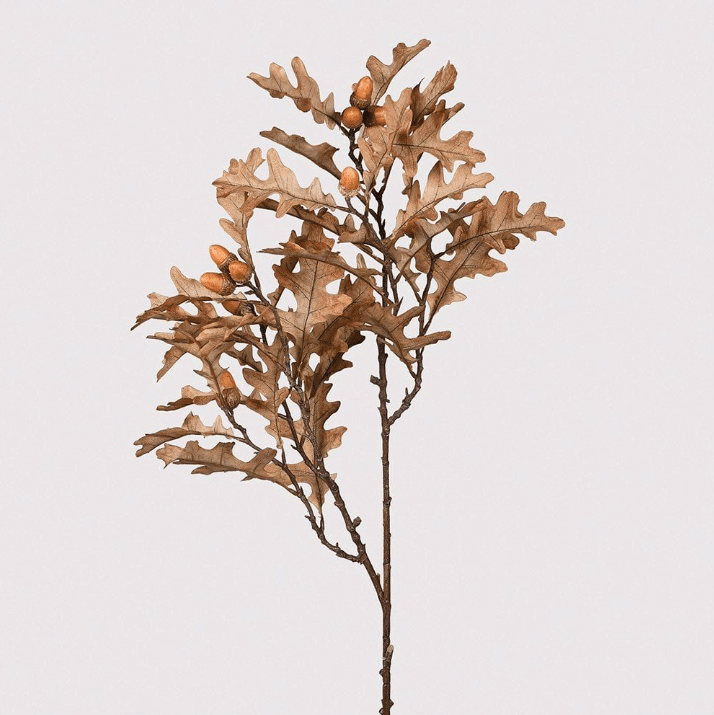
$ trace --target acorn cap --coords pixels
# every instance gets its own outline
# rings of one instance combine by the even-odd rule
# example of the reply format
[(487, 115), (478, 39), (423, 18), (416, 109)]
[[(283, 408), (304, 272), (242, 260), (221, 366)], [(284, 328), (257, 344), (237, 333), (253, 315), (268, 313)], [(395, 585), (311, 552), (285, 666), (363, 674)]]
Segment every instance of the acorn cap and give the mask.
[(228, 271), (232, 279), (237, 283), (243, 283), (248, 279), (252, 272), (252, 271), (249, 265), (237, 259), (228, 264)]
[(234, 291), (236, 286), (235, 282), (228, 277), (221, 273), (206, 272), (201, 276), (200, 281), (205, 288), (221, 295), (229, 295)]
[(346, 167), (342, 172), (338, 188), (340, 192), (343, 196), (350, 197), (355, 195), (359, 192), (360, 177), (358, 172), (352, 167)]
[(343, 111), (341, 119), (343, 125), (349, 129), (353, 129), (359, 127), (362, 123), (363, 119), (361, 110), (355, 106), (350, 106)]
[(385, 107), (373, 105), (366, 108), (363, 113), (363, 120), (366, 127), (382, 126), (386, 126), (387, 123)]
[(236, 408), (240, 403), (241, 399), (240, 392), (236, 389), (231, 389), (224, 391), (223, 396), (227, 406), (232, 410)]
[(369, 76), (365, 76), (358, 81), (350, 98), (350, 104), (361, 109), (366, 108), (370, 103), (373, 90), (373, 79)]

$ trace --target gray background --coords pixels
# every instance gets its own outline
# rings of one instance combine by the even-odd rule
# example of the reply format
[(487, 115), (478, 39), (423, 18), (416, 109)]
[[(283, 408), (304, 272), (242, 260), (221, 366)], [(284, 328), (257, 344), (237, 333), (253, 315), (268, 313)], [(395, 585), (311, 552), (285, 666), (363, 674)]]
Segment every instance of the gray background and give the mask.
[[(496, 179), (484, 192), (494, 200), (503, 188), (518, 191), (525, 206), (542, 199), (568, 226), (506, 256), (510, 272), (461, 284), (469, 299), (444, 310), (437, 329), (452, 329), (453, 339), (429, 351), (423, 393), (394, 432), (394, 714), (655, 715), (714, 713), (714, 614), (712, 443), (712, 24), (705, 2), (563, 2), (338, 3), (142, 2), (12, 2), (0, 13), (0, 122), (3, 475), (0, 490), (0, 710), (9, 715), (224, 715), (239, 713), (364, 715), (379, 709), (379, 607), (364, 572), (320, 548), (295, 501), (273, 484), (240, 481), (238, 475), (191, 476), (187, 467), (162, 468), (154, 456), (134, 459), (132, 441), (146, 432), (177, 424), (178, 416), (153, 411), (191, 379), (191, 364), (155, 384), (164, 347), (128, 330), (151, 290), (171, 294), (170, 265), (196, 276), (210, 268), (207, 245), (225, 241), (212, 183), (232, 158), (268, 144), (257, 132), (275, 125), (318, 142), (338, 137), (244, 78), (299, 55), (322, 87), (344, 104), (370, 53), (388, 61), (393, 45), (429, 37), (433, 44), (406, 69), (396, 89), (429, 77), (449, 59), (460, 72), (452, 100), (467, 103), (453, 129), (471, 129)], [(344, 402), (333, 423), (350, 427), (331, 463), (373, 549), (380, 545), (375, 390), (365, 382), (375, 359), (365, 350), (332, 392)], [(293, 223), (259, 220), (251, 233), (255, 248), (284, 240)]]

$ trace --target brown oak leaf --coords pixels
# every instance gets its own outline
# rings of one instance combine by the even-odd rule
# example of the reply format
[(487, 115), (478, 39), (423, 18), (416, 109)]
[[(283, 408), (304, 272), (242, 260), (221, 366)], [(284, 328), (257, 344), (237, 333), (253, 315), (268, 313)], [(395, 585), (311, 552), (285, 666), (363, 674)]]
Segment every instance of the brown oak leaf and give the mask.
[(165, 429), (155, 433), (147, 434), (133, 443), (141, 447), (136, 453), (136, 457), (150, 452), (166, 442), (186, 436), (191, 435), (213, 436), (215, 435), (233, 437), (234, 433), (232, 429), (226, 427), (222, 424), (221, 417), (217, 416), (213, 425), (204, 425), (198, 416), (193, 413), (188, 413), (181, 427)]
[(401, 159), (404, 165), (406, 175), (410, 178), (415, 177), (417, 170), (417, 163), (421, 155), (426, 152), (437, 158), (450, 173), (453, 169), (455, 162), (460, 161), (470, 166), (486, 160), (484, 153), (471, 147), (469, 143), (473, 136), (473, 132), (467, 131), (460, 131), (449, 139), (443, 139), (439, 136), (441, 129), (449, 117), (448, 110), (444, 109), (435, 110), (415, 129), (411, 133), (401, 132), (395, 138), (393, 144), (393, 154)]
[(456, 280), (463, 277), (473, 278), (478, 274), (489, 276), (507, 270), (505, 263), (490, 256), (489, 252), (492, 248), (502, 254), (518, 245), (520, 239), (514, 234), (519, 233), (535, 241), (538, 230), (554, 234), (565, 225), (561, 218), (544, 216), (545, 202), (534, 203), (523, 215), (518, 210), (519, 196), (513, 192), (503, 192), (494, 205), (485, 197), (478, 202), (478, 209), (472, 213), (470, 224), (462, 220), (452, 231), (453, 239), (446, 247), (443, 253), (453, 256), (448, 260), (438, 257), (434, 262), (433, 279), (438, 287), (428, 295), (427, 300), (432, 315), (445, 305), (466, 298), (453, 287)]
[(412, 111), (410, 107), (412, 92), (407, 87), (396, 101), (388, 96), (384, 103), (384, 113), (386, 121), (386, 126), (365, 127), (358, 140), (358, 144), (364, 163), (365, 169), (363, 176), (367, 191), (373, 187), (380, 169), (388, 169), (394, 161), (393, 146), (396, 137), (408, 136), (410, 130), (412, 118)]
[(392, 242), (400, 236), (409, 232), (409, 223), (415, 219), (420, 218), (435, 219), (436, 215), (435, 207), (442, 201), (446, 199), (461, 199), (465, 191), (474, 188), (484, 188), (494, 177), (489, 173), (473, 174), (472, 167), (467, 164), (460, 164), (448, 183), (444, 178), (442, 163), (437, 161), (429, 173), (423, 195), (421, 193), (419, 181), (414, 181), (409, 189), (407, 207), (398, 212), (395, 226), (391, 236)]
[(335, 207), (335, 201), (331, 195), (323, 193), (319, 180), (315, 178), (308, 188), (300, 187), (293, 171), (283, 164), (277, 152), (271, 148), (266, 155), (269, 172), (267, 179), (259, 179), (246, 162), (231, 160), (228, 171), (224, 171), (222, 177), (213, 182), (217, 189), (218, 202), (235, 193), (242, 197), (239, 208), (240, 212), (250, 216), (256, 207), (274, 194), (278, 194), (279, 198), (275, 215), (280, 218), (292, 208), (301, 205), (309, 209), (317, 209), (324, 206)]
[(400, 43), (392, 50), (393, 58), (391, 65), (387, 65), (374, 56), (370, 56), (367, 61), (366, 66), (373, 80), (374, 84), (372, 103), (376, 104), (379, 100), (386, 92), (392, 80), (403, 67), (424, 49), (431, 44), (429, 40), (421, 39), (416, 45), (409, 47), (402, 43)]
[(332, 316), (341, 314), (351, 301), (349, 297), (339, 293), (335, 294), (327, 292), (327, 286), (344, 275), (344, 269), (337, 265), (299, 255), (297, 259), (298, 271), (288, 270), (284, 264), (274, 266), (274, 272), (280, 286), (292, 292), (296, 301), (296, 310), (277, 309), (282, 327), (293, 342), (294, 348), (291, 352), (296, 362), (301, 364), (303, 345), (313, 326)]
[(334, 100), (332, 92), (323, 101), (320, 97), (318, 84), (308, 73), (303, 62), (299, 57), (295, 57), (291, 63), (297, 82), (296, 86), (292, 85), (284, 68), (274, 62), (270, 64), (268, 78), (255, 73), (248, 74), (248, 78), (270, 93), (272, 97), (277, 98), (290, 97), (301, 112), (311, 111), (314, 120), (319, 124), (325, 123), (331, 130), (339, 120), (334, 109)]
[(439, 98), (454, 89), (457, 72), (455, 67), (449, 61), (445, 66), (438, 70), (435, 75), (423, 91), (418, 85), (412, 89), (411, 104), (415, 126), (425, 117), (436, 109)]
[(270, 131), (261, 131), (260, 135), (284, 146), (294, 152), (309, 159), (316, 165), (334, 176), (338, 179), (341, 177), (341, 172), (336, 166), (332, 157), (339, 149), (325, 142), (318, 145), (313, 145), (306, 141), (304, 137), (293, 134), (289, 135), (277, 127), (273, 127)]

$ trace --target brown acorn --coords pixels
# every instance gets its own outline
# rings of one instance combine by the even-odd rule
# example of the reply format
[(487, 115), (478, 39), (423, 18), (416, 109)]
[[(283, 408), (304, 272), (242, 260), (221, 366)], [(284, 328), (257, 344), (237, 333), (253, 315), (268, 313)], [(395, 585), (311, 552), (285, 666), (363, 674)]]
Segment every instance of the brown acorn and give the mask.
[(342, 116), (342, 124), (349, 129), (353, 129), (359, 127), (362, 123), (363, 120), (361, 111), (355, 106), (350, 106), (343, 111)]
[(356, 195), (359, 191), (360, 177), (358, 172), (352, 167), (347, 167), (342, 172), (338, 188), (341, 194), (346, 197), (351, 197)]
[(363, 120), (366, 127), (382, 126), (386, 126), (387, 122), (385, 108), (382, 106), (371, 105), (364, 110), (363, 115)]
[(370, 103), (373, 90), (373, 79), (369, 76), (365, 76), (360, 79), (356, 85), (354, 90), (350, 98), (350, 104), (360, 109), (365, 109)]
[(221, 295), (229, 295), (235, 290), (236, 286), (235, 282), (230, 278), (221, 273), (206, 272), (201, 276), (200, 281), (205, 288)]
[(234, 300), (224, 300), (221, 305), (229, 312), (233, 314), (241, 314), (243, 308), (244, 302), (239, 300)]
[(232, 261), (237, 260), (236, 256), (221, 245), (216, 244), (209, 246), (209, 254), (214, 263), (222, 270)]
[(225, 402), (230, 409), (234, 409), (240, 402), (240, 393), (233, 377), (229, 371), (225, 370), (219, 377), (219, 384), (221, 388)]
[(236, 389), (237, 386), (233, 377), (231, 373), (227, 370), (223, 371), (219, 378), (219, 384), (223, 390), (230, 389)]
[(237, 259), (228, 263), (228, 271), (232, 279), (237, 283), (243, 283), (251, 276), (252, 271), (249, 265)]

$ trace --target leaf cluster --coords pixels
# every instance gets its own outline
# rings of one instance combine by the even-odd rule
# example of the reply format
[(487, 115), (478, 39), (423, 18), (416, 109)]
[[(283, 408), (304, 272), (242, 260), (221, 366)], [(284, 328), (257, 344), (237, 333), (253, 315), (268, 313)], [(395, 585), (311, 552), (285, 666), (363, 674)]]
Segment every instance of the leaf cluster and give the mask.
[[(315, 144), (275, 127), (260, 136), (311, 161), (323, 175), (304, 188), (274, 148), (250, 151), (245, 160), (233, 160), (216, 182), (217, 200), (229, 216), (220, 221), (241, 260), (254, 270), (236, 294), (219, 295), (174, 267), (170, 273), (177, 292), (174, 296), (150, 295), (151, 306), (138, 316), (135, 327), (153, 319), (167, 321), (169, 330), (149, 336), (168, 344), (158, 379), (187, 354), (199, 361), (202, 389), (185, 385), (179, 398), (157, 409), (171, 411), (214, 403), (224, 416), (207, 425), (191, 411), (180, 426), (149, 434), (137, 440), (138, 455), (155, 451), (164, 464), (193, 464), (195, 473), (237, 471), (246, 478), (273, 481), (303, 502), (310, 523), (322, 542), (340, 556), (365, 563), (366, 554), (357, 529), (360, 519), (351, 517), (326, 462), (329, 452), (339, 446), (346, 428), (331, 423), (341, 404), (330, 397), (334, 375), (352, 366), (348, 352), (369, 337), (392, 353), (413, 384), (387, 419), (389, 426), (409, 408), (421, 385), (425, 348), (450, 336), (448, 331), (432, 331), (433, 318), (443, 307), (464, 298), (455, 283), (479, 275), (490, 276), (507, 269), (504, 263), (490, 254), (515, 249), (522, 235), (534, 240), (538, 231), (556, 233), (564, 221), (545, 215), (545, 203), (536, 203), (521, 214), (516, 193), (504, 191), (494, 204), (484, 197), (464, 202), (466, 192), (485, 187), (494, 177), (476, 169), (486, 156), (471, 145), (472, 132), (460, 131), (450, 137), (441, 137), (445, 126), (465, 105), (448, 105), (444, 96), (454, 89), (457, 71), (449, 62), (424, 86), (407, 87), (393, 97), (386, 93), (399, 71), (430, 43), (424, 39), (413, 46), (397, 45), (388, 64), (370, 56), (366, 64), (373, 86), (371, 104), (383, 110), (384, 123), (352, 129), (343, 126), (332, 93), (322, 100), (318, 85), (298, 57), (292, 61), (295, 85), (282, 67), (272, 63), (267, 76), (252, 74), (248, 77), (276, 98), (289, 98), (320, 125), (337, 133), (337, 142)], [(276, 257), (269, 293), (257, 275), (247, 229), (257, 208), (294, 221), (284, 242), (261, 250)], [(328, 496), (339, 510), (357, 551), (349, 553), (325, 536), (323, 507)], [(353, 198), (332, 195), (346, 165), (358, 170), (361, 186)], [(384, 195), (390, 179), (398, 175), (403, 183), (404, 205), (394, 213), (387, 212)], [(247, 409), (265, 419), (268, 443), (249, 433), (241, 416)], [(200, 439), (216, 436), (220, 441), (211, 448), (201, 446)], [(342, 150), (347, 156), (340, 168), (334, 157)]]

